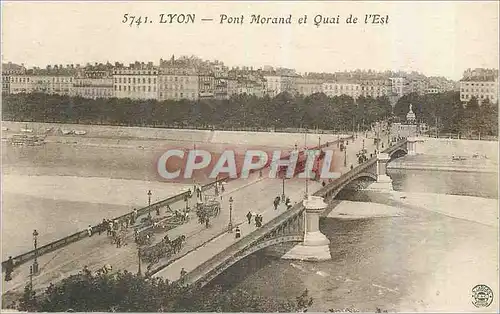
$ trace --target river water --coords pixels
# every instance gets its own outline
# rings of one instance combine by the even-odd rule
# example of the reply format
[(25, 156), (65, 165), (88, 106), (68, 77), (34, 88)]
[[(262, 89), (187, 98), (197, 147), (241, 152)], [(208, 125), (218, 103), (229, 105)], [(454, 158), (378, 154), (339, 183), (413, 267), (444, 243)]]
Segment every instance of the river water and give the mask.
[[(332, 218), (320, 218), (320, 229), (329, 238), (332, 260), (318, 263), (283, 260), (278, 258), (266, 256), (264, 252), (258, 252), (237, 263), (213, 281), (206, 289), (219, 285), (228, 290), (243, 289), (265, 296), (273, 296), (282, 300), (297, 297), (307, 288), (314, 299), (311, 311), (345, 310), (374, 311), (378, 308), (383, 310), (396, 311), (453, 310), (448, 304), (442, 305), (430, 300), (442, 290), (453, 291), (454, 287), (442, 287), (451, 284), (451, 277), (459, 278), (465, 272), (469, 272), (475, 268), (479, 272), (485, 268), (494, 268), (498, 259), (498, 234), (495, 228), (429, 211), (421, 211), (402, 206), (403, 215), (396, 217), (369, 218), (344, 220)], [(498, 199), (497, 173), (473, 173), (434, 171), (400, 170), (391, 169), (387, 171), (393, 180), (393, 186), (396, 191), (415, 193), (433, 193), (472, 196), (491, 199)], [(341, 195), (343, 199), (353, 201), (374, 202), (391, 205), (396, 205), (385, 196), (364, 191), (350, 191)], [(467, 301), (467, 306), (472, 306), (469, 300), (471, 287), (467, 286), (453, 297)], [(465, 204), (460, 210), (465, 210), (474, 204)], [(458, 259), (467, 261), (459, 264)], [(433, 297), (428, 296), (431, 289)]]

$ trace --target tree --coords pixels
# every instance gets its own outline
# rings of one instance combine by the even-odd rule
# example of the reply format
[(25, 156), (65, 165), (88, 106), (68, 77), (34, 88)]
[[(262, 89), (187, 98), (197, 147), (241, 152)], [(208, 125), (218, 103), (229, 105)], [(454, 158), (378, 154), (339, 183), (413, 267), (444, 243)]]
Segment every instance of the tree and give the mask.
[(224, 292), (220, 289), (203, 290), (187, 287), (182, 287), (174, 283), (170, 283), (159, 278), (148, 278), (125, 271), (112, 274), (92, 274), (88, 269), (66, 278), (56, 285), (52, 284), (46, 289), (44, 294), (36, 297), (28, 284), (20, 301), (19, 309), (25, 311), (64, 312), (70, 310), (80, 312), (91, 312), (95, 311), (104, 312), (116, 311), (121, 312), (211, 312), (215, 311), (232, 312), (285, 312), (306, 311), (313, 302), (306, 291), (294, 301), (281, 302), (272, 298), (254, 295), (242, 290), (237, 290), (230, 292)]
[(31, 284), (27, 284), (24, 289), (23, 295), (21, 297), (19, 301), (19, 309), (23, 311), (33, 312), (34, 310), (35, 312), (38, 307), (38, 305), (35, 292), (33, 289)]

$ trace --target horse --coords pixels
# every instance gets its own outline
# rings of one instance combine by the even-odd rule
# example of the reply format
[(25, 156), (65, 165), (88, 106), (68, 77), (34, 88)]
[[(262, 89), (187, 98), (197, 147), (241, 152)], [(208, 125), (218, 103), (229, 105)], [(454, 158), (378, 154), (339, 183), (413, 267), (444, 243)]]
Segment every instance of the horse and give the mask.
[(173, 253), (175, 254), (179, 252), (181, 250), (182, 246), (182, 244), (185, 240), (185, 236), (183, 235), (182, 235), (173, 240), (172, 243)]

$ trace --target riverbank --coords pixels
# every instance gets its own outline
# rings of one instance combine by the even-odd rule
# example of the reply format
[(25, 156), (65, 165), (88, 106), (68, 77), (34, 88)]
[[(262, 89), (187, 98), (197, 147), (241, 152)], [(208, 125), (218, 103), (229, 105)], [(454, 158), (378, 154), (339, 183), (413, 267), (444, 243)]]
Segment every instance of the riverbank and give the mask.
[[(137, 147), (142, 145), (123, 143), (117, 143), (116, 140), (127, 141), (166, 141), (170, 143), (189, 144), (197, 143), (258, 146), (263, 147), (288, 147), (293, 148), (296, 143), (301, 143), (305, 140), (303, 133), (260, 132), (240, 131), (230, 131), (175, 129), (95, 125), (23, 122), (2, 121), (2, 137), (6, 138), (20, 132), (24, 129), (32, 130), (29, 134), (35, 134), (41, 136), (47, 136), (47, 140), (53, 142), (91, 144), (105, 144), (122, 146), (127, 145)], [(311, 138), (317, 139), (321, 137), (321, 142), (334, 142), (340, 137), (348, 137), (348, 135), (336, 134), (308, 133)], [(75, 131), (83, 135), (74, 135)], [(88, 140), (90, 137), (93, 141)]]
[(474, 165), (466, 166), (463, 165), (459, 166), (447, 166), (439, 164), (404, 164), (389, 164), (387, 168), (389, 169), (408, 170), (434, 171), (445, 171), (460, 172), (483, 173), (498, 173), (498, 168), (494, 166), (472, 166)]

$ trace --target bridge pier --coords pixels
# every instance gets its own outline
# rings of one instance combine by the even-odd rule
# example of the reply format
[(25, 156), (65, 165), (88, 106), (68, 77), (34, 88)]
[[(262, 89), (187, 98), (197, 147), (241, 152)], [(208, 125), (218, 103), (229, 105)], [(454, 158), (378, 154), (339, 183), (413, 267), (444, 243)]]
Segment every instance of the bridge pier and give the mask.
[(377, 181), (370, 185), (370, 189), (382, 190), (389, 191), (393, 190), (392, 184), (392, 180), (387, 174), (387, 165), (390, 160), (390, 156), (385, 153), (381, 153), (377, 155), (376, 169)]
[(416, 150), (417, 142), (418, 140), (416, 138), (412, 137), (407, 139), (407, 147), (408, 155), (416, 155), (416, 154), (417, 148)]
[(331, 259), (329, 243), (330, 245), (330, 240), (323, 234), (321, 232), (319, 228), (319, 218), (321, 213), (326, 209), (327, 205), (323, 200), (323, 198), (318, 196), (309, 196), (308, 199), (304, 200), (303, 204), (305, 208), (305, 230), (303, 243), (298, 244), (281, 257), (284, 259), (288, 259), (312, 261), (322, 261)]

